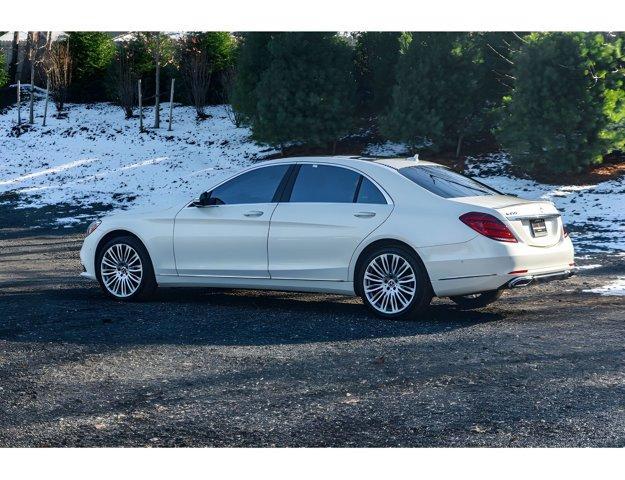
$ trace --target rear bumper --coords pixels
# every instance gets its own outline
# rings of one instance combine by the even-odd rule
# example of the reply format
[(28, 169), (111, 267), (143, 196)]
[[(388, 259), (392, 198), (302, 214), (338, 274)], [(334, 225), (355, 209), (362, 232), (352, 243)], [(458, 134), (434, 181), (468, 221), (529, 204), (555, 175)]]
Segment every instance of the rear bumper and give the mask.
[(574, 269), (574, 253), (573, 246), (569, 238), (565, 238), (555, 245), (548, 247), (535, 247), (522, 243), (502, 243), (479, 235), (470, 241), (462, 243), (417, 249), (426, 267), (435, 295), (440, 297), (464, 295), (505, 288), (513, 281), (521, 277), (529, 277), (525, 283), (528, 285), (544, 281), (568, 278)]
[(544, 274), (530, 275), (525, 275), (517, 277), (507, 282), (504, 286), (506, 288), (518, 288), (540, 283), (545, 283), (550, 281), (567, 279), (575, 274), (574, 268), (569, 270), (565, 270), (561, 272), (556, 272)]

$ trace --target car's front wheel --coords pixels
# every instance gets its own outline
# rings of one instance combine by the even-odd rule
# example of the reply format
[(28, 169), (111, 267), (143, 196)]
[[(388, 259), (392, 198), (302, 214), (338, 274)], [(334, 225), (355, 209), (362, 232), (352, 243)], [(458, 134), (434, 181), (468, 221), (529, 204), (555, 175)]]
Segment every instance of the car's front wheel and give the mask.
[(358, 289), (365, 304), (380, 317), (391, 319), (399, 319), (414, 318), (428, 306), (432, 298), (432, 291), (428, 276), (420, 260), (410, 250), (397, 246), (390, 246), (381, 248), (369, 253), (362, 263), (358, 276)]
[(156, 288), (155, 276), (149, 256), (144, 246), (136, 238), (129, 236), (121, 236), (109, 240), (99, 251), (96, 266), (97, 276), (101, 287), (106, 294), (115, 299), (128, 301), (146, 299), (153, 293)]
[(484, 307), (497, 300), (501, 297), (503, 290), (495, 290), (491, 291), (461, 296), (453, 296), (449, 298), (460, 307), (460, 308), (470, 310)]

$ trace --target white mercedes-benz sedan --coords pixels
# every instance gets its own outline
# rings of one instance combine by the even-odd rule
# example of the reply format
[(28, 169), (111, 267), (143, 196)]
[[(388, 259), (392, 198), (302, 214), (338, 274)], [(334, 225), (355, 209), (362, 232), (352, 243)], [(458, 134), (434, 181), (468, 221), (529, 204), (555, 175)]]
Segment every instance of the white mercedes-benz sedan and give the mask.
[(412, 318), (428, 306), (433, 296), (449, 297), (463, 308), (480, 308), (499, 298), (503, 290), (542, 281), (567, 278), (574, 273), (574, 249), (557, 209), (550, 201), (528, 201), (501, 193), (481, 183), (435, 163), (408, 159), (370, 159), (355, 157), (295, 158), (262, 162), (208, 188), (197, 198), (167, 210), (145, 213), (126, 213), (105, 217), (90, 224), (80, 255), (85, 277), (98, 281), (106, 294), (117, 300), (145, 299), (159, 286), (196, 286), (334, 293), (359, 296), (372, 311), (385, 318)]

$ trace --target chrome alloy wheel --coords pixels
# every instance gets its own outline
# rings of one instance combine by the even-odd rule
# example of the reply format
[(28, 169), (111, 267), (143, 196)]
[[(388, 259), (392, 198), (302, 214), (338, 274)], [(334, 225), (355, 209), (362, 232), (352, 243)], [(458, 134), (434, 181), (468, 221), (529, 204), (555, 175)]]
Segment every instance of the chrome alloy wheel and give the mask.
[(117, 243), (108, 248), (104, 254), (101, 261), (100, 270), (102, 280), (106, 288), (112, 295), (122, 298), (128, 297), (136, 292), (140, 286), (143, 274), (143, 269), (140, 257), (135, 249), (128, 245), (123, 243)]
[(403, 311), (410, 305), (416, 294), (416, 277), (413, 269), (409, 262), (397, 254), (384, 253), (372, 259), (366, 268), (364, 275), (364, 283), (363, 287), (366, 298), (375, 309), (386, 314), (394, 314)]

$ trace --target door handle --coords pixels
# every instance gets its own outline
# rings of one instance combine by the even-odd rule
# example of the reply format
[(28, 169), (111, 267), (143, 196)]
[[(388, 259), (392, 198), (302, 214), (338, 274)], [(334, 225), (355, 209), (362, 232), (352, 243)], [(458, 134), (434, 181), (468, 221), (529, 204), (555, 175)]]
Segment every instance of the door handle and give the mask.
[(264, 213), (263, 211), (259, 211), (255, 210), (256, 211), (251, 211), (244, 213), (244, 216), (249, 217), (259, 217), (263, 215)]
[(374, 212), (358, 212), (353, 214), (355, 215), (353, 216), (360, 218), (371, 218), (375, 216), (377, 214)]

